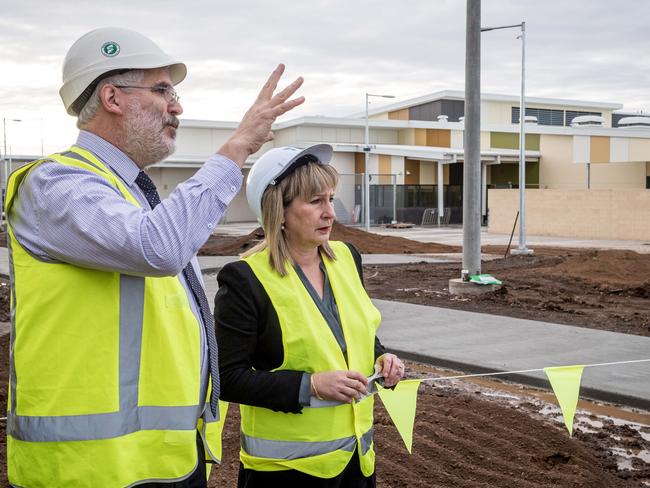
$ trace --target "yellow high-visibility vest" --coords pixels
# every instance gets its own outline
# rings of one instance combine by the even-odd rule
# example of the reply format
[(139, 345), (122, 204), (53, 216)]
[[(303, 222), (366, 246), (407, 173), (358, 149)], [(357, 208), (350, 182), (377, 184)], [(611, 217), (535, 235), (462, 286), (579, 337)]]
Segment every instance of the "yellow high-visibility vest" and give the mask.
[[(323, 259), (337, 304), (347, 348), (347, 361), (331, 330), (292, 266), (287, 267), (289, 275), (282, 277), (270, 265), (267, 249), (245, 259), (265, 289), (278, 316), (282, 334), (284, 361), (276, 370), (294, 370), (312, 373), (335, 370), (356, 370), (367, 376), (374, 373), (374, 346), (376, 331), (382, 317), (366, 293), (360, 280), (352, 254), (344, 242), (329, 242), (336, 255), (336, 260)], [(275, 471), (293, 469), (321, 478), (331, 478), (341, 473), (355, 451), (359, 453), (360, 466), (364, 476), (370, 476), (374, 471), (374, 447), (372, 438), (373, 416), (373, 397), (369, 396), (357, 403), (323, 407), (304, 407), (301, 414), (283, 413), (260, 407), (240, 405), (242, 440), (240, 458), (245, 468), (261, 471)]]
[[(187, 294), (178, 277), (141, 277), (80, 267), (71, 264), (46, 262), (31, 255), (17, 240), (9, 223), (10, 248), (12, 323), (7, 430), (7, 459), (9, 480), (12, 485), (30, 487), (121, 487), (134, 485), (146, 480), (178, 480), (187, 477), (197, 466), (196, 432), (199, 427), (205, 445), (206, 457), (218, 462), (221, 456), (221, 423), (201, 403), (201, 324), (192, 312)], [(8, 215), (20, 185), (32, 169), (46, 160), (85, 169), (105, 178), (133, 205), (140, 206), (124, 184), (91, 153), (73, 145), (70, 150), (23, 166), (12, 174), (7, 186), (6, 211)]]

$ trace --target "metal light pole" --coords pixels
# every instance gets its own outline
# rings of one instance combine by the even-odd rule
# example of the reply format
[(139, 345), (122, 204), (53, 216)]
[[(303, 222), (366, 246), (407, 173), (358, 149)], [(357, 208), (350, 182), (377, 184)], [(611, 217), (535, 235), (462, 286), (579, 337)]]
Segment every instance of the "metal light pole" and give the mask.
[[(481, 17), (481, 0), (467, 0), (466, 38), (465, 79), (464, 158), (463, 165), (463, 256), (462, 269), (469, 275), (481, 274), (480, 235), (481, 228), (480, 215), (480, 185), (481, 165), (480, 142), (480, 77), (481, 55), (480, 21)], [(461, 278), (465, 274), (461, 270)]]
[(525, 23), (523, 20), (520, 24), (482, 28), (480, 32), (512, 28), (520, 28), (521, 33), (518, 37), (522, 41), (521, 50), (521, 82), (520, 105), (520, 115), (519, 122), (520, 126), (519, 141), (519, 243), (518, 248), (511, 251), (512, 254), (524, 254), (528, 255), (534, 252), (526, 247), (526, 223), (525, 200), (526, 168), (525, 170), (525, 83)]
[(365, 160), (364, 179), (364, 224), (366, 232), (370, 230), (370, 197), (369, 199), (370, 187), (369, 160), (370, 147), (369, 142), (369, 97), (394, 98), (396, 97), (392, 95), (371, 94), (367, 93), (365, 95), (365, 124), (364, 147)]

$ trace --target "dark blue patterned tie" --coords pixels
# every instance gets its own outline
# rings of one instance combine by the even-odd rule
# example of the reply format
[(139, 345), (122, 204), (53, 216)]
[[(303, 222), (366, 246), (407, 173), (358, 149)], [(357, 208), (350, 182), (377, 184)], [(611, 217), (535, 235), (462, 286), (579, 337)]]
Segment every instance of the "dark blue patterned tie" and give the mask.
[[(189, 262), (182, 272), (199, 306), (201, 315), (204, 323), (208, 346), (208, 352), (210, 371), (212, 382), (212, 391), (210, 401), (210, 408), (215, 418), (218, 418), (218, 400), (220, 392), (220, 385), (218, 363), (218, 351), (214, 323), (214, 319), (211, 313), (205, 292), (192, 266)], [(135, 181), (143, 192), (152, 209), (161, 202), (161, 200), (154, 183), (144, 171), (140, 171)]]

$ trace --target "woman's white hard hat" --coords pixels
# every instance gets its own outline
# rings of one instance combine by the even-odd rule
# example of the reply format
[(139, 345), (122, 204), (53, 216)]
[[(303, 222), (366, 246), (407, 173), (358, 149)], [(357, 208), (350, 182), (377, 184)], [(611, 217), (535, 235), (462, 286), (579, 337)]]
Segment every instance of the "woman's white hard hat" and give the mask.
[(175, 86), (185, 78), (187, 71), (185, 64), (177, 61), (161, 50), (159, 46), (145, 36), (133, 30), (115, 27), (106, 27), (93, 30), (79, 38), (70, 48), (64, 60), (62, 78), (63, 84), (59, 92), (68, 114), (77, 116), (101, 79), (113, 74), (134, 69), (151, 69), (169, 67), (172, 82)]
[(254, 213), (258, 221), (262, 224), (262, 212), (261, 205), (263, 194), (270, 185), (275, 185), (304, 162), (313, 161), (324, 165), (329, 164), (333, 151), (332, 145), (324, 144), (317, 144), (304, 149), (293, 147), (281, 147), (271, 149), (262, 155), (253, 166), (248, 174), (246, 186), (246, 195), (249, 206)]

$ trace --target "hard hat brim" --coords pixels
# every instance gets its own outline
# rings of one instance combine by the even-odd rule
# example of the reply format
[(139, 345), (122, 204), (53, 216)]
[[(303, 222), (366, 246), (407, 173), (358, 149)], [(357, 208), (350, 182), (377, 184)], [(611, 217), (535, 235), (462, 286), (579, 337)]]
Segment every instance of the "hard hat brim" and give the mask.
[(134, 61), (131, 67), (126, 67), (107, 72), (101, 69), (97, 70), (96, 77), (92, 78), (93, 73), (87, 73), (75, 80), (72, 80), (61, 88), (59, 93), (62, 99), (66, 99), (73, 93), (77, 92), (84, 87), (82, 92), (67, 109), (67, 113), (72, 116), (77, 116), (91, 96), (99, 82), (103, 79), (117, 73), (135, 70), (141, 70), (165, 68), (170, 68), (170, 77), (173, 85), (177, 85), (184, 80), (187, 74), (187, 68), (184, 63), (167, 60), (163, 64), (156, 63), (144, 66)]

